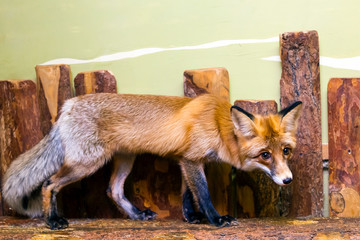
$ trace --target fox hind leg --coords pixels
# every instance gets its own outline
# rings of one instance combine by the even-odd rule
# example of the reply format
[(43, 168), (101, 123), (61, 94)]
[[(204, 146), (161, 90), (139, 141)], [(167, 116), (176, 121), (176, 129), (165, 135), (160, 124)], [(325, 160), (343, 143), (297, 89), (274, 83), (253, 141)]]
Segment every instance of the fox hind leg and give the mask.
[(88, 170), (85, 166), (77, 166), (76, 170), (73, 168), (66, 165), (63, 165), (57, 173), (44, 182), (42, 189), (43, 203), (43, 208), (45, 221), (52, 230), (57, 229), (62, 229), (68, 227), (68, 222), (65, 218), (58, 216), (56, 196), (59, 191), (65, 186), (73, 182), (80, 180), (85, 176), (89, 175)]
[(136, 155), (128, 154), (118, 153), (113, 157), (114, 167), (113, 172), (111, 177), (108, 191), (108, 195), (116, 204), (119, 209), (124, 211), (132, 219), (147, 220), (151, 220), (156, 217), (156, 213), (148, 209), (141, 211), (132, 204), (130, 202), (125, 196), (124, 191), (124, 184), (127, 177), (131, 171), (136, 157)]

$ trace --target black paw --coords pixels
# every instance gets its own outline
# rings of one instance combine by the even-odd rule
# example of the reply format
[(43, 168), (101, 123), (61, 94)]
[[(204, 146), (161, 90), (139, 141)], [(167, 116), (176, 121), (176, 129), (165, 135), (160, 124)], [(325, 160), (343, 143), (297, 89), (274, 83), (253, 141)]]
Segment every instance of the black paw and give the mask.
[(51, 217), (46, 220), (46, 223), (51, 230), (55, 230), (67, 228), (69, 224), (67, 220), (64, 218), (56, 216), (57, 217)]
[(216, 226), (219, 227), (227, 227), (233, 225), (237, 225), (237, 220), (235, 218), (228, 215), (224, 215), (226, 216), (222, 216), (214, 219), (216, 220), (212, 223)]
[(147, 209), (145, 210), (140, 212), (138, 216), (140, 217), (137, 219), (144, 220), (151, 220), (155, 219), (155, 218), (157, 215), (158, 214), (154, 212), (149, 209)]
[(195, 212), (195, 213), (188, 214), (185, 216), (184, 217), (186, 222), (190, 223), (191, 224), (200, 224), (202, 220), (204, 217), (204, 215), (203, 214), (199, 212)]

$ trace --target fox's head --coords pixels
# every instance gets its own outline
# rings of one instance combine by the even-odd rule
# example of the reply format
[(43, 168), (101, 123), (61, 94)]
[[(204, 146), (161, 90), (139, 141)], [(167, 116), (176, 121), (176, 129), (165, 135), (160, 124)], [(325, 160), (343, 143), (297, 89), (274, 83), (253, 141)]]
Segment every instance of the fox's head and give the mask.
[(287, 164), (288, 159), (292, 158), (292, 153), (296, 143), (296, 136), (297, 124), (301, 109), (302, 102), (295, 102), (295, 103), (276, 114), (264, 116), (251, 114), (239, 107), (235, 106), (231, 107), (231, 115), (235, 128), (235, 133), (239, 141), (242, 158), (241, 169), (245, 171), (250, 171), (255, 169), (259, 169), (265, 172), (273, 181), (279, 185), (287, 185), (292, 181), (293, 177), (291, 172)]

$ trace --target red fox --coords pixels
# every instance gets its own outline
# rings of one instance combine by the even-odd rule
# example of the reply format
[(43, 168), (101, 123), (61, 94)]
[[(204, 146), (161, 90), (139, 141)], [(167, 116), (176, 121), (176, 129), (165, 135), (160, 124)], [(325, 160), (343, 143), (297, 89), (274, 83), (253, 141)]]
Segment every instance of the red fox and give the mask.
[(256, 169), (262, 170), (279, 185), (288, 185), (292, 180), (292, 174), (287, 164), (296, 143), (297, 122), (301, 109), (301, 102), (297, 102), (277, 114), (265, 116), (254, 115), (215, 96), (207, 94), (194, 98), (147, 95), (127, 95), (100, 93), (81, 96), (67, 100), (64, 104), (59, 118), (48, 135), (43, 138), (37, 145), (14, 160), (5, 174), (2, 187), (4, 200), (17, 212), (32, 217), (43, 216), (50, 229), (60, 229), (68, 227), (68, 221), (58, 215), (56, 197), (57, 193), (65, 186), (92, 174), (105, 164), (116, 153), (114, 160), (114, 168), (109, 185), (108, 194), (117, 205), (122, 210), (132, 219), (149, 220), (155, 218), (156, 213), (148, 209), (141, 211), (129, 202), (124, 193), (124, 182), (131, 170), (137, 154), (148, 153), (171, 157), (179, 162), (183, 177), (183, 216), (189, 223), (199, 223), (204, 215), (211, 224), (218, 226), (228, 226), (237, 220), (230, 216), (220, 216), (211, 202), (203, 166), (207, 161), (216, 161), (225, 162), (241, 170), (250, 171)]

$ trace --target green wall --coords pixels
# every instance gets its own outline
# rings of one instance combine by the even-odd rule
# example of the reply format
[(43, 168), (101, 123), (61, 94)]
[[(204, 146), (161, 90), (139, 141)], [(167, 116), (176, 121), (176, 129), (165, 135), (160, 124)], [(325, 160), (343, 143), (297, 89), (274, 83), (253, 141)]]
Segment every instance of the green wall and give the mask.
[[(319, 0), (315, 1), (267, 0), (194, 1), (138, 0), (63, 0), (59, 1), (47, 0), (22, 1), (18, 0), (0, 0), (0, 79), (35, 79), (34, 65), (42, 64), (55, 59), (68, 58), (87, 60), (107, 55), (149, 48), (163, 48), (168, 49), (160, 52), (105, 62), (91, 62), (71, 65), (73, 76), (82, 71), (105, 69), (112, 70), (118, 81), (118, 91), (124, 93), (145, 93), (171, 95), (183, 95), (182, 74), (185, 69), (192, 69), (214, 67), (226, 67), (230, 73), (231, 95), (232, 102), (236, 99), (279, 99), (279, 81), (281, 73), (280, 62), (262, 60), (265, 58), (279, 55), (279, 44), (276, 39), (280, 33), (292, 31), (317, 30), (320, 38), (320, 56), (332, 58), (351, 58), (360, 56), (360, 32), (357, 27), (360, 22), (360, 2), (355, 0)], [(360, 67), (356, 67), (356, 58), (354, 65), (347, 69), (337, 64), (332, 67), (321, 65), (321, 74), (323, 134), (323, 142), (327, 142), (326, 93), (327, 83), (331, 77), (360, 77)], [(220, 47), (185, 49), (176, 49), (177, 47), (196, 46), (221, 40), (267, 39), (276, 37), (274, 42), (232, 44)], [(68, 59), (59, 62), (67, 63)]]

